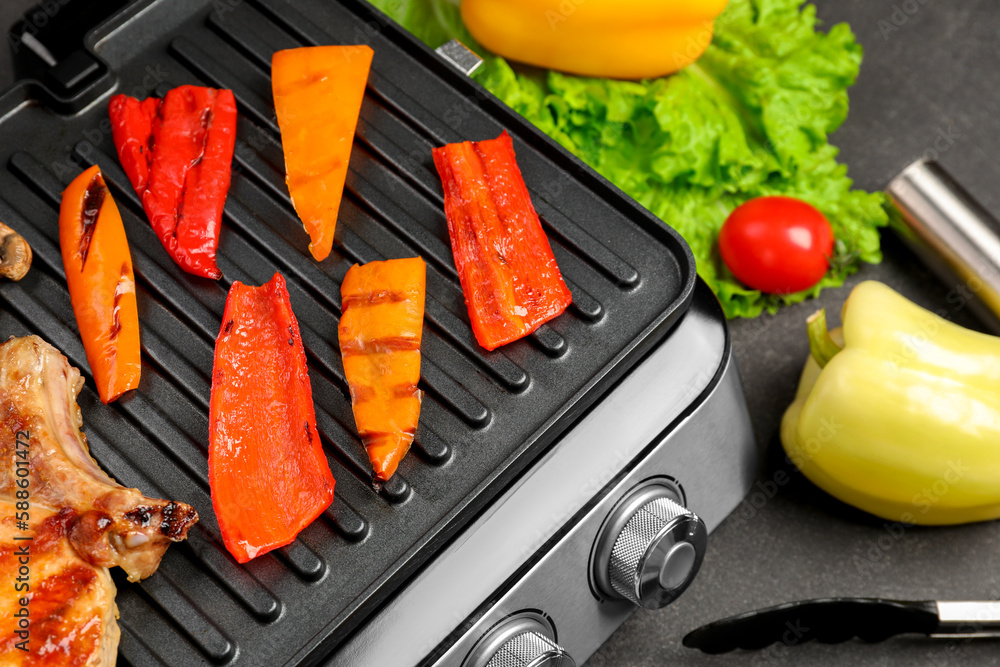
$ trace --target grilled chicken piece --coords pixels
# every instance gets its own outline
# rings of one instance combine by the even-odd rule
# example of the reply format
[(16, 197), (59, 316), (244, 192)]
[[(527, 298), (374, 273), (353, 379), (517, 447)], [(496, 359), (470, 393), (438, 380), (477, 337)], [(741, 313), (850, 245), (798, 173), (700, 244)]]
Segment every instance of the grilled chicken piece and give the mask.
[[(0, 662), (4, 667), (71, 665), (82, 667), (114, 667), (120, 631), (116, 621), (118, 614), (114, 600), (116, 589), (107, 568), (93, 565), (82, 559), (70, 544), (68, 530), (77, 514), (69, 509), (54, 511), (31, 504), (29, 533), (17, 527), (15, 500), (0, 497), (0, 579), (5, 583), (0, 588)], [(28, 596), (28, 629), (19, 628), (21, 601)], [(26, 567), (26, 581), (19, 581), (19, 569)], [(30, 590), (16, 590), (17, 583), (30, 585)], [(32, 540), (14, 540), (31, 535)]]
[(135, 581), (153, 574), (170, 542), (184, 540), (188, 530), (198, 519), (196, 510), (183, 503), (147, 498), (138, 490), (122, 487), (107, 475), (90, 456), (85, 435), (81, 432), (82, 418), (76, 398), (83, 385), (83, 377), (56, 349), (36, 336), (9, 339), (0, 346), (0, 497), (15, 498), (16, 469), (26, 457), (32, 504), (61, 509), (68, 508), (75, 513), (67, 522), (67, 537), (78, 554), (93, 566), (120, 566), (127, 572), (129, 581)]

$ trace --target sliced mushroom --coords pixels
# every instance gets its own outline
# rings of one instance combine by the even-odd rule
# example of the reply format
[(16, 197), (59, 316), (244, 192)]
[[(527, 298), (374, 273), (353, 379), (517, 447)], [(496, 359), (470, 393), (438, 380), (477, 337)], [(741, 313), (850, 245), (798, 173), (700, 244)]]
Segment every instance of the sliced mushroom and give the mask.
[(14, 281), (22, 279), (29, 270), (32, 260), (32, 251), (26, 240), (5, 224), (0, 221), (0, 275)]

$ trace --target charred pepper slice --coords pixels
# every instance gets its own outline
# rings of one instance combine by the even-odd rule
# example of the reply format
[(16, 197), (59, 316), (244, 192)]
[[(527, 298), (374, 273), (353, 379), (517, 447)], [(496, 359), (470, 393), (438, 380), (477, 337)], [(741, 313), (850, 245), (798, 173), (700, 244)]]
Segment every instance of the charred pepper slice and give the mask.
[(510, 136), (504, 131), (496, 140), (456, 143), (433, 149), (434, 162), (443, 184), (449, 235), (473, 330), (480, 345), (489, 351), (525, 336), (563, 312), (573, 299), (563, 280), (517, 164)]
[(426, 284), (426, 268), (423, 259), (416, 257), (355, 265), (349, 269), (342, 283), (342, 313), (338, 332), (345, 373), (350, 389), (356, 425), (378, 480), (385, 481), (391, 477), (412, 443), (418, 423), (422, 393), (417, 387), (420, 375), (420, 351)]
[(60, 246), (71, 300), (90, 368), (102, 402), (108, 403), (139, 384), (141, 367), (138, 319), (133, 266), (121, 217), (96, 164), (81, 174), (63, 191), (59, 221)]
[(235, 282), (231, 285), (215, 350), (210, 407), (209, 475), (213, 505), (227, 550), (241, 563), (289, 543), (329, 505), (333, 497), (335, 483), (319, 439), (304, 350), (283, 277), (276, 273), (272, 280), (258, 288)]
[(355, 133), (373, 54), (371, 47), (361, 45), (307, 47), (277, 51), (272, 58), (272, 77), (273, 97), (284, 153), (287, 185), (296, 211), (310, 237), (309, 251), (318, 262), (324, 260), (330, 253)]
[(121, 163), (142, 203), (151, 224), (168, 253), (184, 270), (202, 277), (217, 279), (222, 275), (215, 262), (223, 210), (230, 182), (236, 130), (236, 106), (232, 91), (185, 85), (169, 91), (163, 99), (151, 98), (141, 101), (125, 95), (114, 96), (108, 105), (113, 137)]

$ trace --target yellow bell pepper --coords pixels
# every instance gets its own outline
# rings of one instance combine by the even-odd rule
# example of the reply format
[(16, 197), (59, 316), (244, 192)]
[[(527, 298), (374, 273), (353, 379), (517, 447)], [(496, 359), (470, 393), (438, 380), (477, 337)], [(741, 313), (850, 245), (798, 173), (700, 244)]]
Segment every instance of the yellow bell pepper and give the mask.
[(633, 79), (659, 76), (675, 72), (698, 59), (711, 42), (715, 19), (725, 8), (728, 0), (462, 0), (461, 11), (464, 22), (474, 37), (487, 48), (507, 58), (534, 65), (588, 76)]
[(939, 525), (991, 520), (1000, 517), (1000, 338), (965, 329), (917, 306), (883, 284), (869, 281), (856, 286), (842, 309), (843, 332), (827, 332), (823, 310), (810, 318), (809, 331), (812, 357), (807, 361), (796, 397), (782, 420), (781, 440), (788, 457), (812, 482), (837, 498), (877, 516), (908, 524)]

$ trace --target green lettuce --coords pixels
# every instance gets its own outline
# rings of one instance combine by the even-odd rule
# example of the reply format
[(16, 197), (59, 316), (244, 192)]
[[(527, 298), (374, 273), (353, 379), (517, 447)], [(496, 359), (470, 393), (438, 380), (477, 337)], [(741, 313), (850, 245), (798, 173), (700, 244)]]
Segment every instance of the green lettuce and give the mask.
[[(846, 23), (833, 26), (828, 32), (818, 31), (815, 8), (798, 0), (732, 0), (717, 21), (711, 45), (697, 62), (672, 76), (635, 82), (572, 76), (557, 72), (513, 67), (502, 58), (489, 55), (475, 77), (490, 91), (678, 231), (693, 249), (699, 273), (717, 294), (728, 317), (753, 317), (818, 294), (825, 287), (839, 286), (862, 262), (875, 263), (881, 261), (878, 228), (888, 223), (882, 194), (856, 191), (827, 136), (844, 122), (848, 111), (847, 91), (858, 75), (863, 52)], [(735, 279), (718, 256), (716, 241), (721, 224), (735, 207), (752, 198), (766, 195), (792, 195), (815, 205), (831, 221), (837, 242), (830, 272), (812, 289), (785, 296), (768, 295), (744, 287)], [(456, 5), (446, 0), (374, 0), (374, 4), (433, 48), (455, 37), (485, 55), (465, 28)]]

